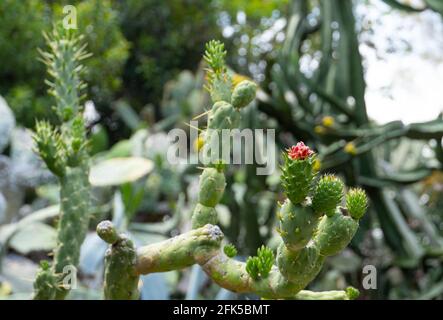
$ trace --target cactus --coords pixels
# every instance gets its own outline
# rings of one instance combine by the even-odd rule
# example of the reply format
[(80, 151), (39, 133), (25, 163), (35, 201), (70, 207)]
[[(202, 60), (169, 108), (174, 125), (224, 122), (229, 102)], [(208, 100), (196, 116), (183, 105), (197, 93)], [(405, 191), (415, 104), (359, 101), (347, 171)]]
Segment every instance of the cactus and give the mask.
[(97, 233), (103, 240), (111, 245), (110, 248), (106, 251), (105, 258), (106, 264), (104, 284), (104, 298), (111, 300), (132, 300), (137, 299), (139, 294), (137, 290), (139, 279), (135, 271), (136, 254), (134, 245), (132, 241), (122, 234), (118, 234), (109, 221), (102, 221), (97, 227)]
[[(353, 237), (367, 205), (367, 200), (363, 190), (352, 190), (346, 197), (349, 208), (340, 206), (343, 195), (343, 183), (337, 178), (331, 175), (324, 176), (317, 183), (315, 166), (316, 154), (307, 146), (301, 142), (284, 152), (281, 182), (288, 198), (281, 207), (278, 214), (279, 222), (278, 230), (282, 239), (276, 254), (268, 247), (263, 246), (257, 250), (257, 256), (249, 257), (245, 263), (235, 260), (236, 251), (233, 245), (222, 246), (223, 234), (217, 225), (217, 214), (215, 207), (222, 197), (226, 184), (223, 172), (224, 167), (219, 158), (203, 170), (200, 179), (198, 203), (194, 210), (192, 220), (193, 230), (162, 242), (152, 244), (138, 249), (135, 256), (132, 244), (123, 235), (118, 235), (110, 222), (102, 222), (98, 229), (99, 236), (111, 245), (106, 259), (105, 298), (111, 299), (134, 298), (138, 297), (136, 284), (140, 275), (181, 269), (198, 264), (212, 280), (225, 289), (240, 293), (254, 293), (266, 299), (355, 299), (358, 295), (356, 289), (349, 288), (345, 291), (315, 292), (303, 290), (315, 277), (321, 269), (326, 258), (337, 253), (347, 246)], [(217, 130), (233, 128), (234, 123), (218, 115), (220, 111), (229, 118), (240, 107), (245, 107), (254, 95), (256, 88), (248, 83), (236, 85), (242, 93), (232, 93), (231, 79), (227, 76), (223, 58), (225, 53), (222, 43), (210, 42), (207, 47), (205, 58), (210, 67), (208, 77), (209, 83), (208, 88), (215, 104), (209, 112), (208, 125)], [(123, 254), (119, 241), (123, 241), (127, 251)], [(252, 92), (243, 92), (246, 88)]]
[(89, 171), (89, 158), (87, 149), (88, 143), (80, 102), (82, 98), (81, 92), (86, 85), (79, 79), (83, 68), (80, 62), (88, 56), (80, 42), (81, 38), (61, 28), (55, 27), (52, 33), (45, 36), (50, 52), (41, 52), (42, 60), (46, 65), (53, 82), (47, 81), (49, 88), (49, 93), (55, 98), (56, 104), (54, 108), (61, 125), (55, 128), (46, 121), (37, 122), (36, 127), (35, 142), (37, 151), (51, 172), (58, 177), (60, 188), (60, 214), (58, 224), (57, 247), (55, 248), (53, 262), (50, 270), (47, 264), (43, 264), (34, 283), (34, 299), (64, 299), (69, 292), (69, 287), (62, 285), (66, 266), (78, 267), (79, 258), (81, 245), (86, 235), (89, 219), (89, 206), (90, 194), (88, 177)]

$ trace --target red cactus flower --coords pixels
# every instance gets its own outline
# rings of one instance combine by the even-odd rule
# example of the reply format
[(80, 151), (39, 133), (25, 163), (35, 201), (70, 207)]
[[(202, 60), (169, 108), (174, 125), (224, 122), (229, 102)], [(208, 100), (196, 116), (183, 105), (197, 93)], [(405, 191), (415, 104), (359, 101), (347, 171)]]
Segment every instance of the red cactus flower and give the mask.
[(311, 155), (315, 153), (307, 146), (302, 142), (298, 142), (297, 145), (293, 146), (287, 150), (288, 154), (289, 157), (294, 160), (303, 160), (311, 156)]

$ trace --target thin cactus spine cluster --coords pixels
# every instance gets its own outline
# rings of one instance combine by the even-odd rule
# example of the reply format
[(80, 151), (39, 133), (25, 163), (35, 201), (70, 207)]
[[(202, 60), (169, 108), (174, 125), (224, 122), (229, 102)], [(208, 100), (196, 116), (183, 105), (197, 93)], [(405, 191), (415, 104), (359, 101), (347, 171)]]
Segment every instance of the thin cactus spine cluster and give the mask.
[(60, 213), (58, 221), (57, 240), (52, 266), (44, 261), (34, 283), (34, 299), (64, 299), (69, 292), (69, 283), (63, 283), (65, 275), (72, 274), (73, 270), (78, 265), (81, 245), (85, 238), (88, 226), (90, 206), (89, 199), (90, 195), (88, 178), (89, 170), (88, 141), (80, 102), (82, 98), (81, 92), (86, 87), (80, 78), (83, 68), (81, 61), (89, 56), (85, 50), (85, 45), (81, 45), (81, 38), (60, 27), (54, 27), (53, 33), (45, 36), (49, 49), (46, 53), (41, 50), (41, 60), (46, 64), (51, 80), (45, 80), (49, 87), (48, 92), (54, 97), (56, 104), (54, 108), (61, 125), (55, 127), (44, 121), (37, 122), (35, 140), (36, 150), (44, 161), (51, 172), (58, 178), (60, 186)]
[[(223, 194), (226, 184), (223, 170), (225, 166), (222, 160), (218, 159), (203, 170), (200, 179), (198, 203), (194, 210), (192, 218), (193, 230), (165, 241), (138, 248), (135, 259), (132, 243), (127, 242), (125, 237), (118, 235), (110, 222), (102, 222), (97, 230), (100, 237), (111, 244), (106, 261), (105, 298), (112, 299), (136, 298), (138, 294), (136, 283), (139, 275), (182, 269), (198, 263), (212, 280), (222, 287), (238, 293), (254, 293), (264, 298), (273, 299), (355, 299), (358, 295), (358, 290), (352, 288), (337, 291), (315, 292), (303, 290), (315, 277), (321, 269), (326, 257), (336, 254), (349, 244), (358, 227), (358, 221), (363, 215), (367, 205), (366, 193), (359, 189), (351, 190), (346, 197), (347, 207), (340, 207), (343, 196), (344, 183), (330, 174), (316, 181), (316, 154), (301, 142), (283, 154), (282, 183), (288, 198), (281, 207), (278, 214), (279, 222), (279, 230), (282, 240), (275, 257), (272, 250), (264, 246), (258, 249), (257, 256), (248, 258), (246, 263), (238, 261), (234, 258), (237, 252), (233, 245), (222, 245), (223, 234), (217, 225), (217, 213), (215, 209)], [(248, 105), (255, 95), (256, 86), (251, 82), (240, 82), (234, 89), (224, 63), (225, 50), (220, 42), (210, 42), (207, 47), (205, 58), (209, 66), (208, 73), (208, 86), (214, 105), (208, 113), (208, 127), (204, 135), (205, 139), (203, 149), (209, 145), (208, 138), (212, 138), (209, 129), (219, 130), (235, 128), (239, 116), (238, 109)], [(122, 245), (132, 254), (125, 256), (128, 265), (121, 265), (112, 259), (118, 259)], [(132, 276), (130, 280), (117, 276), (123, 274)], [(124, 245), (118, 243), (124, 239)]]

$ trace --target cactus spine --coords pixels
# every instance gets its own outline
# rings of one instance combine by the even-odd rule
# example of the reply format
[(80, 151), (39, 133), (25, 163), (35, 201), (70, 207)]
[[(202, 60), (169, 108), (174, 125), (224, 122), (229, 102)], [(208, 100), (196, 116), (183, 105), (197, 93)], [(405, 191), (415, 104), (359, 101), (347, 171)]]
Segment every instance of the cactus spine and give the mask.
[(80, 75), (83, 70), (81, 63), (88, 55), (85, 51), (85, 46), (81, 46), (81, 38), (76, 36), (60, 27), (55, 27), (52, 33), (45, 36), (49, 48), (49, 52), (41, 52), (42, 60), (46, 65), (52, 80), (45, 81), (49, 87), (48, 92), (55, 98), (56, 104), (54, 108), (60, 123), (60, 127), (54, 127), (43, 121), (36, 124), (35, 142), (37, 151), (53, 174), (57, 176), (60, 186), (60, 213), (58, 223), (57, 243), (51, 268), (47, 263), (43, 263), (34, 285), (35, 293), (34, 299), (64, 299), (69, 292), (69, 287), (63, 284), (64, 277), (68, 273), (72, 275), (73, 269), (78, 265), (81, 245), (86, 235), (89, 219), (89, 184), (88, 180), (89, 166), (89, 159), (87, 149), (88, 142), (80, 102), (82, 97), (81, 92), (86, 85), (80, 80)]
[[(107, 276), (105, 282), (105, 298), (135, 298), (135, 278), (128, 281), (126, 295), (119, 295), (125, 284), (119, 284), (120, 279), (115, 274), (129, 276), (182, 269), (196, 264), (200, 265), (209, 277), (221, 287), (239, 293), (251, 292), (268, 299), (355, 299), (359, 292), (353, 288), (342, 291), (315, 292), (303, 290), (315, 277), (321, 269), (327, 256), (336, 254), (350, 242), (358, 227), (358, 221), (366, 211), (367, 201), (365, 193), (359, 189), (351, 190), (346, 197), (347, 209), (340, 206), (343, 196), (343, 183), (337, 178), (331, 175), (324, 176), (316, 182), (316, 155), (310, 148), (301, 142), (284, 152), (281, 182), (288, 198), (281, 207), (278, 214), (279, 224), (278, 230), (282, 239), (276, 254), (270, 249), (263, 246), (257, 250), (257, 256), (249, 257), (246, 263), (235, 260), (236, 250), (232, 245), (222, 246), (223, 234), (218, 226), (215, 207), (222, 197), (225, 188), (224, 163), (219, 157), (203, 170), (200, 179), (198, 203), (194, 210), (192, 218), (193, 230), (165, 241), (138, 248), (135, 259), (131, 258), (127, 265), (112, 264), (112, 258), (118, 255), (107, 254)], [(256, 86), (249, 82), (240, 82), (233, 90), (231, 80), (224, 65), (225, 50), (220, 42), (210, 42), (207, 46), (205, 58), (210, 67), (208, 71), (209, 88), (214, 104), (209, 113), (208, 122), (203, 149), (211, 144), (208, 139), (213, 137), (210, 129), (217, 131), (236, 128), (239, 118), (239, 109), (249, 104), (255, 95)], [(117, 250), (116, 244), (123, 236), (117, 236), (108, 222), (104, 222), (106, 227), (98, 230), (99, 235), (106, 241), (113, 244), (110, 251)], [(110, 289), (114, 281), (115, 293)]]

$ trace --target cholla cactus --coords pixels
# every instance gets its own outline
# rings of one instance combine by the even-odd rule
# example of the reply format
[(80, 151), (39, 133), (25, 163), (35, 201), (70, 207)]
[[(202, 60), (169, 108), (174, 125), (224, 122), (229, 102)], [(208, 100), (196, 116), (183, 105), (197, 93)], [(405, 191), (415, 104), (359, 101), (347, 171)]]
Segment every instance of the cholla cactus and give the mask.
[[(282, 183), (288, 198), (281, 207), (278, 214), (279, 222), (278, 230), (282, 240), (275, 256), (272, 250), (264, 246), (258, 249), (257, 256), (248, 258), (246, 263), (235, 260), (236, 250), (232, 245), (222, 246), (223, 234), (217, 225), (217, 214), (215, 207), (222, 197), (226, 184), (222, 165), (219, 161), (204, 169), (200, 179), (199, 202), (195, 208), (192, 219), (193, 230), (168, 240), (139, 248), (135, 257), (132, 245), (122, 235), (118, 236), (110, 222), (102, 222), (98, 228), (99, 237), (112, 244), (107, 255), (107, 261), (105, 285), (105, 298), (126, 299), (138, 297), (136, 282), (139, 275), (181, 269), (198, 263), (211, 279), (223, 288), (240, 293), (254, 293), (264, 298), (273, 299), (355, 299), (358, 295), (358, 291), (352, 288), (342, 291), (314, 292), (303, 290), (315, 277), (321, 269), (326, 257), (336, 254), (349, 244), (358, 227), (358, 221), (363, 215), (367, 205), (367, 200), (363, 191), (358, 189), (349, 192), (346, 198), (347, 208), (340, 207), (343, 196), (343, 183), (333, 175), (324, 176), (316, 184), (315, 153), (301, 142), (283, 154)], [(237, 122), (231, 120), (239, 118), (238, 109), (250, 103), (255, 94), (256, 86), (249, 82), (241, 82), (232, 90), (230, 78), (226, 74), (223, 58), (225, 54), (222, 44), (212, 41), (208, 46), (205, 59), (210, 66), (208, 78), (210, 91), (214, 101), (214, 107), (209, 111), (208, 126), (218, 129), (232, 129)], [(123, 266), (113, 259), (119, 259), (119, 252), (123, 250), (122, 246), (127, 248), (125, 259), (129, 262)], [(122, 288), (126, 289), (125, 294), (120, 294)], [(119, 241), (123, 241), (124, 245), (118, 245)]]
[(56, 104), (54, 108), (61, 124), (59, 127), (53, 127), (47, 122), (38, 122), (36, 128), (35, 143), (39, 154), (53, 174), (57, 176), (60, 184), (60, 214), (58, 226), (57, 246), (54, 253), (54, 260), (50, 269), (47, 263), (43, 264), (34, 284), (35, 294), (34, 299), (64, 299), (69, 292), (69, 288), (63, 285), (63, 281), (66, 271), (66, 267), (77, 267), (79, 259), (81, 245), (86, 235), (89, 219), (89, 201), (90, 195), (88, 178), (89, 168), (89, 158), (87, 150), (88, 142), (80, 103), (81, 97), (80, 91), (86, 86), (79, 78), (83, 68), (80, 62), (88, 56), (80, 42), (81, 38), (75, 36), (62, 28), (55, 28), (51, 35), (45, 35), (49, 48), (49, 52), (41, 52), (42, 60), (46, 65), (52, 80), (46, 81), (49, 86), (48, 92), (55, 98)]

